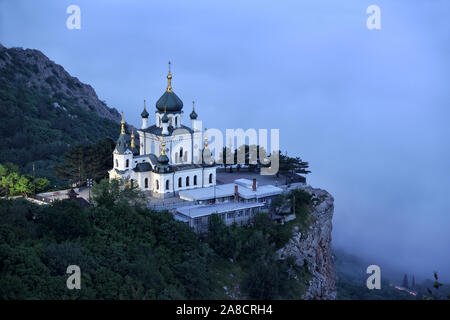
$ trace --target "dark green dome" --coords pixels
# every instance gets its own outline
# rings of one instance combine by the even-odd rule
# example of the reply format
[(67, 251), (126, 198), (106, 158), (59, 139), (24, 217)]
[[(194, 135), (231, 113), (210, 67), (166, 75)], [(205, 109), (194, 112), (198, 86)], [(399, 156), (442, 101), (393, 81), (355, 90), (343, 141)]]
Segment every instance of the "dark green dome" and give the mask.
[(149, 113), (147, 111), (145, 107), (144, 108), (144, 109), (141, 114), (141, 117), (144, 118), (148, 118), (149, 117)]
[(169, 163), (169, 159), (167, 155), (165, 153), (164, 155), (160, 155), (158, 158), (158, 163), (163, 164), (167, 164)]
[(179, 97), (172, 91), (166, 91), (159, 99), (156, 103), (156, 108), (161, 112), (178, 112), (182, 110), (183, 104), (183, 103)]
[(190, 118), (193, 120), (197, 119), (198, 116), (194, 109), (193, 109), (191, 113), (190, 114)]

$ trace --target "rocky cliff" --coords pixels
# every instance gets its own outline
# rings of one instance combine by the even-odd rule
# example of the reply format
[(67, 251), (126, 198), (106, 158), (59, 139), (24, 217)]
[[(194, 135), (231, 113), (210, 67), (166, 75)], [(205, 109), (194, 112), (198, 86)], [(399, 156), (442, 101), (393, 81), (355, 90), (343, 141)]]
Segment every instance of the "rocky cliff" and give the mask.
[(57, 98), (62, 101), (69, 100), (74, 104), (88, 110), (96, 112), (99, 116), (119, 122), (121, 118), (119, 113), (115, 108), (110, 108), (102, 101), (98, 97), (94, 89), (90, 86), (79, 81), (78, 78), (72, 76), (61, 66), (52, 61), (39, 50), (16, 48), (6, 48), (0, 44), (0, 72), (12, 72), (16, 82), (24, 85), (34, 91)]
[(337, 294), (336, 289), (336, 282), (335, 269), (331, 246), (332, 219), (334, 208), (334, 199), (327, 191), (313, 188), (309, 186), (302, 189), (312, 195), (313, 204), (310, 214), (313, 218), (309, 228), (305, 231), (301, 232), (298, 227), (294, 227), (293, 235), (287, 245), (280, 249), (278, 253), (281, 259), (293, 256), (296, 260), (296, 264), (300, 267), (306, 266), (310, 276), (308, 288), (302, 297), (304, 299), (335, 299)]

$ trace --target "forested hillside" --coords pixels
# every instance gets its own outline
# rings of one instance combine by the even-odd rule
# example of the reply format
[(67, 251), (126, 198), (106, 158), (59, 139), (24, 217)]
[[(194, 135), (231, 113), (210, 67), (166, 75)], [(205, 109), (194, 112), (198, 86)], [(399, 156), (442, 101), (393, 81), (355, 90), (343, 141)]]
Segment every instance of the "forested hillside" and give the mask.
[(52, 185), (65, 185), (67, 182), (56, 177), (53, 168), (62, 162), (62, 156), (70, 147), (80, 144), (84, 145), (93, 144), (102, 138), (110, 138), (115, 141), (120, 131), (117, 122), (120, 118), (117, 110), (109, 108), (97, 98), (95, 92), (90, 86), (83, 84), (77, 79), (71, 76), (60, 66), (51, 61), (37, 50), (7, 49), (0, 44), (0, 163), (11, 162), (19, 166), (21, 171), (28, 174), (32, 174), (32, 163), (35, 163), (35, 175), (48, 177)]
[[(258, 214), (250, 227), (226, 227), (220, 218), (211, 219), (211, 233), (201, 238), (185, 223), (177, 221), (167, 212), (151, 211), (140, 204), (141, 195), (129, 187), (119, 188), (118, 182), (104, 180), (92, 189), (96, 205), (84, 210), (75, 201), (65, 200), (46, 206), (37, 206), (23, 199), (10, 200), (0, 199), (0, 299), (219, 299), (242, 298), (265, 299), (299, 299), (308, 284), (309, 274), (306, 266), (300, 268), (295, 265), (295, 259), (278, 259), (276, 251), (288, 241), (292, 233), (292, 226), (275, 224), (265, 213)], [(75, 264), (81, 268), (81, 290), (67, 290), (67, 266)]]

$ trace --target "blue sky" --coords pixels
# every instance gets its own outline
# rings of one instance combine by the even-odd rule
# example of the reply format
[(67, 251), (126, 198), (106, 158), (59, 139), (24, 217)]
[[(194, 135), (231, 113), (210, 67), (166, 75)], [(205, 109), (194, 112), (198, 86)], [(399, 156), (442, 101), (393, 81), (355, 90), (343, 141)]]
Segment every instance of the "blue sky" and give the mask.
[[(38, 49), (83, 82), (92, 85), (101, 99), (125, 114), (127, 122), (139, 126), (143, 99), (147, 99), (150, 110), (165, 88), (168, 59), (173, 63), (173, 89), (185, 103), (185, 113), (190, 112), (192, 100), (196, 100), (196, 110), (206, 127), (224, 128), (279, 128), (281, 148), (310, 162), (312, 173), (307, 179), (313, 186), (327, 189), (335, 198), (333, 242), (337, 246), (362, 255), (374, 264), (387, 265), (421, 276), (430, 275), (435, 269), (450, 281), (450, 232), (450, 200), (449, 137), (450, 23), (445, 13), (450, 9), (449, 1), (316, 1), (62, 1), (0, 1), (0, 41), (3, 45)], [(81, 7), (81, 30), (66, 29), (66, 9), (71, 3)], [(366, 8), (374, 3), (381, 8), (381, 30), (368, 30)]]

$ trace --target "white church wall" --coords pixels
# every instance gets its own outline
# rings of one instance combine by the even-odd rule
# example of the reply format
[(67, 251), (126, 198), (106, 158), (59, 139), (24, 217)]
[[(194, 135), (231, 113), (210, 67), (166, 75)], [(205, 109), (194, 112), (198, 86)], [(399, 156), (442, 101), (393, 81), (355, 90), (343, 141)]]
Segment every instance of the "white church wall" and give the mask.
[[(195, 169), (179, 171), (175, 172), (174, 177), (174, 185), (175, 191), (185, 190), (198, 188), (202, 186), (203, 182), (202, 169), (198, 168), (199, 169)], [(186, 185), (187, 179), (188, 176), (189, 178), (189, 186)], [(197, 179), (197, 184), (194, 184), (195, 178), (194, 178), (196, 175)], [(179, 180), (181, 177), (181, 187), (179, 187)]]
[[(192, 146), (191, 141), (191, 134), (186, 134), (184, 135), (176, 135), (172, 140), (170, 144), (171, 149), (170, 152), (170, 163), (173, 164), (187, 163), (191, 163)], [(180, 152), (182, 148), (183, 155), (180, 160)]]
[[(115, 168), (122, 171), (133, 168), (133, 156), (131, 152), (123, 154), (113, 153), (113, 162), (114, 168)], [(128, 167), (127, 164), (127, 159), (128, 161)]]
[[(216, 184), (216, 167), (205, 167), (203, 173), (203, 186), (206, 187), (212, 186)], [(212, 176), (212, 183), (208, 182), (210, 181), (209, 178), (211, 174)]]
[[(172, 179), (173, 177), (173, 173), (162, 174), (154, 173), (153, 174), (153, 185), (152, 183), (153, 191), (154, 193), (163, 194), (169, 194), (173, 192), (173, 183)], [(169, 185), (169, 188), (167, 188), (167, 181)]]

